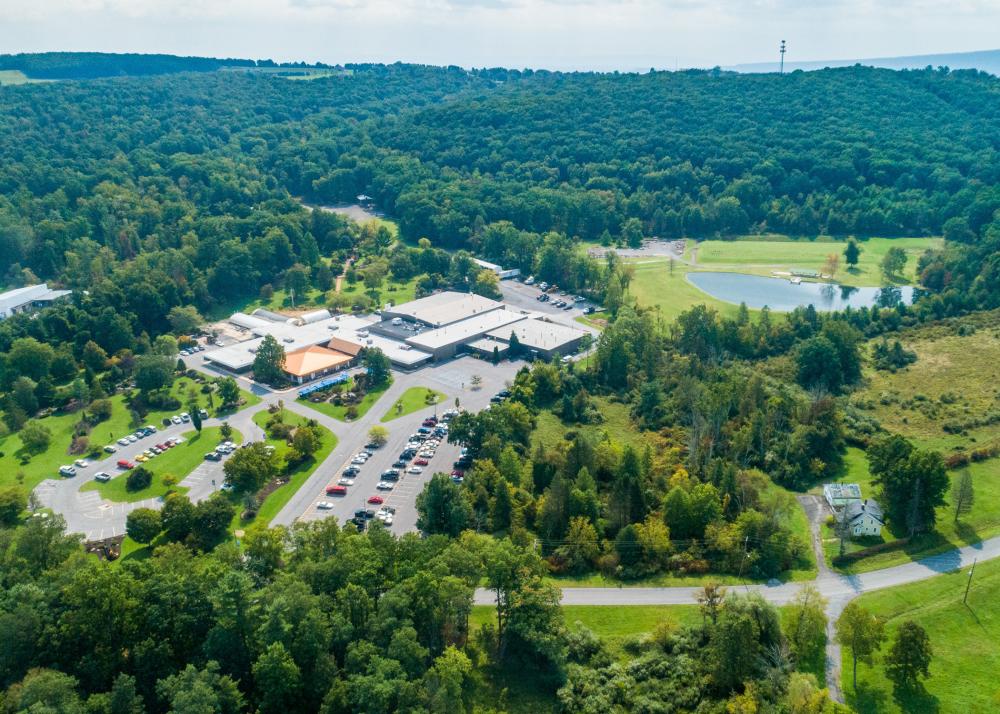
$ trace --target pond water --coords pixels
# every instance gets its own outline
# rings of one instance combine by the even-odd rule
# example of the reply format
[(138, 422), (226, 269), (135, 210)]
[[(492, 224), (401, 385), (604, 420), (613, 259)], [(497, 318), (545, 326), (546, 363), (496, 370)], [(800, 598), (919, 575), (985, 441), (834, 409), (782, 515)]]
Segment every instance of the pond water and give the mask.
[(910, 305), (914, 298), (914, 289), (908, 286), (887, 288), (869, 287), (853, 287), (834, 284), (805, 282), (794, 284), (787, 279), (726, 272), (689, 272), (686, 277), (692, 284), (717, 299), (736, 304), (743, 302), (750, 308), (759, 309), (766, 306), (775, 311), (787, 312), (812, 304), (817, 311), (836, 311), (851, 308), (871, 307), (875, 305), (892, 306), (901, 301)]

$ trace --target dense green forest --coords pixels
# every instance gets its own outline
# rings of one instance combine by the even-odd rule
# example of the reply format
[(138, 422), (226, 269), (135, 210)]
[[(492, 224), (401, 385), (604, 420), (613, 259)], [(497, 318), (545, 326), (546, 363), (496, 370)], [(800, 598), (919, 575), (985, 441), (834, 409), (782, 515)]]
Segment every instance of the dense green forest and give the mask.
[[(80, 78), (109, 72), (150, 75), (0, 88), (0, 282), (5, 289), (44, 280), (75, 290), (70, 302), (0, 322), (0, 384), (4, 433), (20, 437), (26, 462), (47, 449), (46, 416), (78, 413), (82, 435), (120, 393), (137, 414), (171, 392), (177, 343), (204, 322), (281, 288), (314, 289), (331, 308), (363, 311), (377, 304), (384, 275), (414, 283), (417, 295), (443, 286), (496, 294), (469, 256), (475, 254), (529, 271), (604, 304), (606, 323), (590, 360), (577, 366), (535, 363), (520, 370), (503, 405), (454, 418), (451, 439), (466, 445), (473, 461), (463, 485), (437, 475), (417, 500), (425, 539), (323, 523), (252, 532), (241, 546), (191, 537), (193, 524), (166, 523), (150, 556), (109, 567), (84, 556), (57, 518), (21, 518), (28, 496), (15, 486), (0, 493), (0, 643), (0, 682), (3, 711), (225, 711), (503, 711), (499, 688), (525, 672), (544, 705), (571, 711), (835, 711), (815, 682), (817, 647), (783, 631), (774, 609), (757, 600), (706, 593), (700, 627), (663, 627), (619, 658), (592, 634), (563, 622), (549, 577), (600, 571), (621, 580), (666, 574), (767, 578), (812, 566), (792, 495), (840, 472), (847, 444), (867, 450), (891, 526), (915, 534), (931, 531), (948, 482), (942, 455), (892, 436), (842, 397), (861, 381), (865, 342), (925, 322), (1000, 305), (1000, 80), (975, 72), (844, 69), (776, 76), (699, 72), (604, 75), (349, 64), (350, 73), (303, 82), (164, 59), (41, 56), (21, 60)], [(943, 234), (945, 247), (919, 257), (920, 298), (906, 307), (887, 290), (879, 306), (832, 315), (736, 311), (728, 318), (699, 305), (670, 325), (629, 296), (632, 267), (614, 254), (592, 259), (587, 244), (638, 245), (644, 237), (726, 238), (764, 232), (864, 237)], [(400, 238), (300, 203), (353, 202), (360, 192), (398, 221)], [(500, 596), (495, 621), (475, 631), (469, 624), (473, 589), (479, 584)], [(330, 294), (333, 272), (350, 257), (360, 258), (345, 278), (366, 284), (366, 295)], [(601, 428), (612, 409), (622, 420), (609, 435)], [(902, 347), (880, 361), (905, 367)], [(538, 440), (542, 423), (558, 431), (556, 440)], [(178, 505), (164, 519), (192, 515)]]

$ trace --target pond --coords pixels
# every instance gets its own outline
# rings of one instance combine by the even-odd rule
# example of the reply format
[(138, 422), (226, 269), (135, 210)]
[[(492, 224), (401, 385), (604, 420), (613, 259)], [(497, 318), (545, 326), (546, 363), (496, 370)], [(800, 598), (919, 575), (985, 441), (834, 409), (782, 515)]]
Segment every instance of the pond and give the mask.
[(689, 272), (686, 277), (692, 284), (717, 299), (736, 304), (743, 302), (750, 308), (759, 309), (766, 306), (775, 311), (787, 312), (812, 304), (817, 311), (835, 311), (853, 308), (879, 306), (894, 306), (900, 301), (910, 305), (914, 298), (914, 289), (908, 286), (887, 288), (869, 287), (853, 287), (834, 284), (805, 282), (794, 284), (787, 279), (726, 272)]

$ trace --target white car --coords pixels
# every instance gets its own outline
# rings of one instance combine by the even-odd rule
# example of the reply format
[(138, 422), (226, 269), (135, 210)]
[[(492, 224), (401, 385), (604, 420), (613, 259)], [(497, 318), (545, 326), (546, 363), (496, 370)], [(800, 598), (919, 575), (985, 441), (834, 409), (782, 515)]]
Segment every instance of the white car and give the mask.
[(393, 489), (395, 484), (391, 482), (387, 481), (381, 481), (377, 483), (376, 488), (377, 490), (388, 491)]
[[(177, 444), (184, 443), (185, 439), (181, 436), (176, 436), (178, 437), (174, 437), (174, 443)], [(230, 442), (225, 442), (228, 443), (232, 443)]]
[(347, 477), (339, 479), (338, 484), (339, 485), (347, 487), (355, 485), (355, 480), (351, 478), (345, 478)]
[(178, 424), (178, 425), (182, 423), (181, 417), (176, 415), (171, 418), (171, 422), (174, 424)]
[(366, 463), (367, 459), (359, 456), (354, 456), (356, 457), (352, 458), (351, 463), (355, 465), (362, 465)]
[(64, 465), (59, 468), (60, 475), (67, 477), (71, 477), (76, 475), (76, 469), (72, 466)]
[(110, 444), (103, 447), (103, 451), (107, 453), (116, 453), (118, 448)]
[(419, 466), (412, 466), (407, 469), (407, 473), (414, 474), (419, 474), (423, 473), (423, 467)]
[(104, 472), (98, 472), (95, 476), (95, 480), (99, 482), (106, 482), (110, 481), (112, 477), (108, 473)]
[(138, 437), (133, 434), (129, 434), (126, 438), (129, 443), (135, 443), (138, 441)]
[(87, 468), (91, 464), (86, 460), (81, 458), (74, 461), (74, 465), (79, 468)]
[(319, 501), (316, 505), (317, 509), (322, 510), (329, 510), (333, 509), (334, 505), (331, 501)]
[(123, 437), (119, 439), (118, 438), (117, 443), (122, 446), (128, 446), (130, 442), (128, 438), (127, 437)]

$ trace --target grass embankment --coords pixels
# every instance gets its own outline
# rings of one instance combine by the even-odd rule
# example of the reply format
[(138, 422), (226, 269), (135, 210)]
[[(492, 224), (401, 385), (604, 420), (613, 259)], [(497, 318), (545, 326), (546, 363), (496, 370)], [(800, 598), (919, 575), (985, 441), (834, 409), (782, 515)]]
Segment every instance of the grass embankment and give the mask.
[[(261, 505), (255, 518), (248, 522), (242, 522), (238, 513), (234, 518), (232, 529), (243, 528), (253, 525), (260, 527), (267, 526), (270, 522), (333, 450), (338, 442), (337, 438), (329, 429), (319, 426), (320, 446), (312, 457), (295, 465), (291, 471), (284, 475), (289, 480), (269, 494)], [(283, 461), (291, 448), (284, 440), (267, 438), (266, 443), (274, 446), (276, 455)], [(286, 410), (282, 414), (285, 423), (295, 427), (301, 426), (307, 422), (307, 418)], [(265, 410), (253, 415), (253, 421), (265, 431), (267, 422), (272, 415)]]
[[(185, 441), (144, 463), (137, 464), (154, 474), (150, 487), (137, 491), (128, 491), (126, 487), (128, 471), (123, 471), (105, 483), (90, 481), (81, 487), (80, 491), (97, 491), (102, 498), (115, 502), (133, 502), (164, 496), (168, 491), (168, 486), (163, 483), (163, 477), (169, 474), (176, 478), (177, 485), (171, 490), (185, 494), (189, 489), (179, 485), (182, 480), (204, 461), (204, 455), (215, 448), (222, 440), (219, 427), (204, 427), (200, 433), (193, 430), (183, 434)], [(242, 435), (234, 429), (230, 439), (236, 443), (242, 443)], [(150, 437), (150, 445), (157, 443), (154, 437)]]
[[(350, 407), (346, 405), (336, 405), (327, 401), (319, 402), (313, 402), (306, 398), (297, 401), (317, 411), (340, 421), (350, 421), (347, 417), (347, 412)], [(391, 385), (391, 381), (366, 393), (360, 402), (354, 405), (357, 411), (356, 419), (363, 417), (380, 398)], [(351, 391), (354, 383), (352, 377), (344, 386), (344, 392)]]
[[(852, 403), (868, 412), (890, 431), (903, 434), (925, 448), (937, 449), (947, 454), (956, 449), (974, 450), (990, 443), (1000, 442), (1000, 310), (907, 331), (897, 335), (904, 347), (916, 353), (917, 362), (894, 373), (868, 367), (865, 371), (866, 387), (852, 395)], [(960, 326), (972, 334), (958, 334)]]
[(410, 387), (403, 393), (381, 419), (383, 423), (402, 417), (436, 404), (441, 404), (446, 399), (446, 395), (438, 391), (424, 387)]
[(855, 286), (878, 286), (884, 283), (880, 263), (890, 248), (899, 247), (907, 253), (908, 261), (899, 282), (910, 283), (915, 280), (916, 266), (919, 256), (929, 248), (939, 248), (944, 244), (941, 238), (872, 238), (857, 241), (861, 251), (857, 268), (848, 268), (843, 254), (848, 242), (827, 237), (794, 239), (786, 236), (747, 236), (737, 240), (712, 240), (699, 242), (696, 246), (689, 246), (688, 257), (696, 250), (697, 268), (763, 275), (769, 275), (774, 271), (787, 271), (798, 269), (822, 272), (828, 256), (833, 253), (839, 257), (840, 267), (834, 277), (834, 282)]
[(857, 602), (877, 615), (886, 618), (889, 640), (882, 648), (883, 655), (889, 651), (893, 637), (900, 624), (908, 620), (914, 620), (927, 630), (934, 654), (924, 691), (897, 699), (893, 695), (891, 683), (886, 679), (883, 662), (878, 662), (872, 667), (858, 664), (858, 692), (854, 692), (851, 686), (852, 662), (846, 649), (843, 654), (843, 688), (849, 704), (862, 714), (921, 714), (935, 712), (963, 712), (969, 714), (983, 714), (1000, 711), (1000, 682), (996, 675), (1000, 670), (1000, 600), (996, 595), (1000, 590), (1000, 560), (976, 564), (967, 605), (961, 601), (968, 581), (968, 570), (941, 575), (920, 582), (866, 594), (860, 597)]
[[(44, 452), (32, 457), (25, 464), (21, 463), (23, 445), (17, 433), (0, 436), (0, 486), (20, 484), (29, 491), (46, 478), (61, 478), (57, 472), (61, 465), (72, 463), (80, 455), (71, 455), (69, 451), (76, 425), (81, 419), (83, 411), (54, 415), (37, 420), (52, 433), (49, 448)], [(194, 385), (199, 407), (208, 409), (211, 415), (216, 416), (214, 410), (208, 408), (208, 396), (200, 391), (200, 386), (187, 377), (176, 379), (170, 393), (180, 401), (182, 406), (174, 411), (152, 411), (139, 422), (133, 422), (132, 415), (121, 394), (110, 397), (112, 410), (110, 418), (93, 426), (88, 436), (89, 445), (84, 457), (89, 459), (91, 451), (99, 451), (107, 444), (113, 444), (119, 438), (146, 424), (161, 427), (162, 419), (190, 409), (189, 390)], [(260, 398), (241, 389), (241, 396), (249, 407), (260, 402)], [(218, 398), (214, 396), (214, 403), (218, 405)], [(101, 452), (100, 459), (108, 456)], [(224, 418), (229, 412), (218, 415)]]
[(716, 299), (697, 288), (685, 278), (690, 269), (678, 261), (674, 262), (672, 271), (669, 259), (638, 259), (632, 262), (635, 268), (635, 273), (629, 289), (630, 294), (640, 306), (656, 308), (663, 319), (669, 323), (673, 322), (679, 315), (697, 305), (704, 304), (712, 307), (724, 316), (734, 316), (739, 307)]
[[(937, 527), (935, 532), (919, 536), (898, 549), (869, 556), (841, 569), (847, 573), (859, 573), (898, 565), (976, 542), (1000, 533), (1000, 460), (995, 459), (968, 466), (974, 481), (975, 499), (972, 509), (956, 523), (953, 509), (949, 503), (937, 509)], [(864, 451), (851, 447), (846, 455), (844, 472), (839, 481), (860, 484), (863, 498), (877, 497), (877, 488), (873, 485)], [(848, 553), (902, 537), (904, 533), (895, 534), (885, 528), (881, 537), (874, 537), (848, 542), (846, 549)], [(828, 563), (839, 553), (839, 542), (832, 529), (823, 525), (824, 549)], [(950, 471), (949, 475), (954, 483), (961, 471)]]

